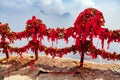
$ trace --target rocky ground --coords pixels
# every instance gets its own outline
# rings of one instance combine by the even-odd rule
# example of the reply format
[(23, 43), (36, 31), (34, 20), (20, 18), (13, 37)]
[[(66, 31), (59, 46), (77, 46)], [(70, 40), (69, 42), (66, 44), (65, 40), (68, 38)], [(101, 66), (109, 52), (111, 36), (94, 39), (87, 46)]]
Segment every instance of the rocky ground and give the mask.
[(64, 58), (56, 58), (52, 59), (51, 57), (47, 56), (39, 56), (39, 59), (33, 65), (34, 70), (32, 70), (30, 66), (29, 66), (31, 62), (34, 58), (32, 55), (29, 55), (25, 56), (23, 58), (17, 57), (14, 56), (7, 60), (3, 58), (0, 58), (0, 80), (120, 80), (120, 64), (110, 63), (112, 64), (103, 64), (92, 62), (85, 62), (83, 68), (79, 67), (79, 60)]

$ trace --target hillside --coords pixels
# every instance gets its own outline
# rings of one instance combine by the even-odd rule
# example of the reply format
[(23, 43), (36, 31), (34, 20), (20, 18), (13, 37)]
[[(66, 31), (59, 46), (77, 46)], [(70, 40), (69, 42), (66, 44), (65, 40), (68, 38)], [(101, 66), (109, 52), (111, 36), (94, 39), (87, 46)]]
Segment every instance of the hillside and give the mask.
[(80, 68), (79, 65), (79, 60), (64, 58), (57, 58), (53, 59), (49, 56), (39, 56), (39, 60), (37, 60), (33, 66), (36, 69), (32, 70), (29, 65), (30, 63), (34, 58), (32, 55), (27, 55), (22, 58), (18, 57), (15, 56), (10, 58), (9, 60), (5, 60), (4, 58), (0, 58), (0, 80), (120, 80), (120, 64), (114, 64), (116, 63), (108, 64), (101, 64), (93, 62), (86, 62), (84, 63), (84, 67)]

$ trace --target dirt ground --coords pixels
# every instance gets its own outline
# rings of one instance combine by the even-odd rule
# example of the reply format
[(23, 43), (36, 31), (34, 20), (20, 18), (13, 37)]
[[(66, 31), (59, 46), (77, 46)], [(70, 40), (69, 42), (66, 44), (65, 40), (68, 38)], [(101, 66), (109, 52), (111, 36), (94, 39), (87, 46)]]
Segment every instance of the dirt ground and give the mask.
[(112, 64), (103, 64), (92, 62), (84, 62), (84, 66), (83, 67), (79, 67), (79, 60), (64, 58), (55, 58), (53, 59), (49, 56), (39, 56), (39, 59), (33, 65), (34, 70), (31, 69), (30, 65), (31, 61), (35, 58), (31, 55), (26, 55), (22, 58), (18, 57), (14, 56), (15, 57), (9, 57), (11, 58), (7, 60), (3, 58), (0, 58), (0, 80), (120, 80), (120, 64), (110, 63)]

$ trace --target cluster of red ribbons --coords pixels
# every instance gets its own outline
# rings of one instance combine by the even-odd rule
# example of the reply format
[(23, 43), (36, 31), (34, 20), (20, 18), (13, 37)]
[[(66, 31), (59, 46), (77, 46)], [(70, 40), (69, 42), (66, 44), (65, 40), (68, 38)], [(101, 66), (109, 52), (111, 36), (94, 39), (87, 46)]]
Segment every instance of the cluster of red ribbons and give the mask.
[[(101, 26), (103, 26), (105, 22), (104, 18), (101, 12), (93, 8), (90, 8), (86, 9), (82, 12), (79, 15), (74, 23), (74, 27), (70, 27), (66, 29), (64, 28), (57, 28), (55, 29), (51, 28), (47, 28), (45, 24), (39, 19), (35, 19), (37, 18), (34, 16), (29, 20), (26, 23), (26, 28), (24, 31), (20, 32), (15, 32), (11, 31), (8, 24), (4, 24), (0, 23), (0, 48), (3, 54), (4, 53), (12, 53), (14, 52), (20, 54), (22, 57), (22, 53), (24, 53), (30, 50), (34, 53), (36, 49), (38, 55), (38, 51), (46, 53), (47, 55), (49, 54), (53, 57), (59, 56), (60, 57), (61, 57), (66, 54), (72, 52), (74, 53), (79, 52), (79, 53), (83, 52), (87, 54), (88, 55), (92, 56), (93, 59), (97, 58), (97, 57), (99, 54), (102, 58), (110, 60), (120, 60), (120, 54), (119, 54), (115, 52), (111, 53), (104, 50), (104, 40), (108, 40), (108, 44), (109, 46), (110, 42), (120, 42), (120, 30), (113, 30), (113, 31), (106, 28), (102, 28)], [(50, 39), (53, 42), (58, 42), (59, 39), (64, 39), (68, 44), (68, 40), (70, 36), (71, 37), (75, 40), (75, 44), (70, 47), (60, 48), (47, 47), (42, 44), (42, 41), (44, 36), (47, 36), (49, 42)], [(16, 47), (10, 46), (11, 43), (14, 44), (14, 41), (19, 39), (20, 40), (24, 38), (27, 38), (32, 39), (27, 43), (29, 44), (22, 46), (24, 47)], [(93, 38), (95, 38), (96, 37), (102, 40), (102, 49), (96, 49), (94, 45), (93, 44)]]

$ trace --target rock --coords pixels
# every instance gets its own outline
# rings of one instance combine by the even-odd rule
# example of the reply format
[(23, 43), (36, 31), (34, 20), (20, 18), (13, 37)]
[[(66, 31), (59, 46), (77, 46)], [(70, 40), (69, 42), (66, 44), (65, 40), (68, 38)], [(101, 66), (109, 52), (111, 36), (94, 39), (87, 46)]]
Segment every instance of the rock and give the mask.
[[(6, 68), (4, 67), (0, 67), (0, 73), (4, 71)], [(0, 80), (4, 80), (4, 76), (0, 76)]]
[(110, 68), (113, 72), (115, 75), (120, 75), (120, 68)]

